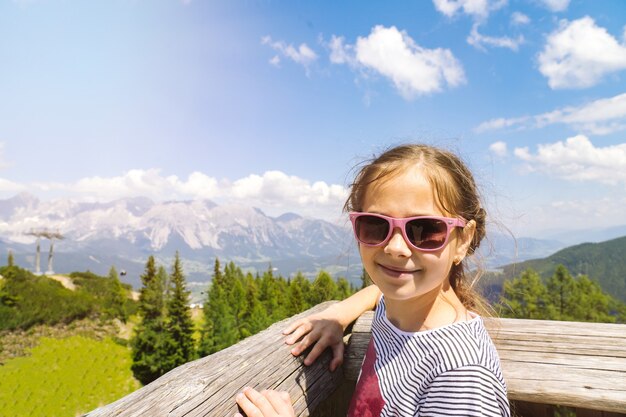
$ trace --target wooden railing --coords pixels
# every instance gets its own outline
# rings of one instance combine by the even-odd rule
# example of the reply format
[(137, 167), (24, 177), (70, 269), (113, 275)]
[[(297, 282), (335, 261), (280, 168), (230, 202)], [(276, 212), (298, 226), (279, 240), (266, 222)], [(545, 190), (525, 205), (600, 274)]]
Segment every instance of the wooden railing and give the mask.
[[(115, 402), (84, 415), (89, 417), (114, 416), (171, 417), (232, 416), (237, 410), (234, 397), (245, 386), (284, 390), (290, 393), (297, 416), (345, 416), (363, 357), (370, 338), (372, 312), (365, 313), (353, 326), (346, 338), (348, 343), (343, 366), (331, 374), (328, 370), (331, 352), (327, 352), (314, 364), (305, 368), (301, 359), (290, 355), (290, 347), (284, 344), (282, 331), (290, 321), (327, 307), (330, 303), (323, 303), (304, 313), (273, 325), (266, 330), (220, 352), (178, 367), (150, 384)], [(545, 417), (554, 415), (554, 405), (568, 406), (577, 417), (607, 417), (626, 416), (626, 325), (506, 319), (486, 319), (486, 325), (497, 346), (514, 411), (517, 416)]]

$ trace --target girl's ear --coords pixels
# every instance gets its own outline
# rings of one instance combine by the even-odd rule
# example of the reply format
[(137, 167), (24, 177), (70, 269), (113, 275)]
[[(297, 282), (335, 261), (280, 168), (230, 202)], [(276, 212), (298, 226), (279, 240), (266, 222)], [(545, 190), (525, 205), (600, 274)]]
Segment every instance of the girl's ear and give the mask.
[(463, 260), (467, 253), (471, 244), (476, 228), (476, 223), (474, 220), (470, 220), (460, 232), (457, 236), (457, 243), (455, 252), (454, 257), (455, 263), (459, 263)]

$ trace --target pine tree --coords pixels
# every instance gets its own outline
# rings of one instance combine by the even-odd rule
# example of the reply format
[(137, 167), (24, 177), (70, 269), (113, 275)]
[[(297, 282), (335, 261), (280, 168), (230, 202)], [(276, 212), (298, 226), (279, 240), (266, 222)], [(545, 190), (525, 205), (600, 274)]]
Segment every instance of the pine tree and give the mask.
[(342, 277), (338, 279), (337, 284), (337, 290), (334, 297), (335, 299), (342, 300), (349, 297), (352, 293), (350, 284), (347, 280), (346, 278)]
[(11, 267), (15, 266), (14, 257), (13, 253), (10, 249), (8, 252), (7, 266)]
[(229, 296), (228, 292), (225, 287), (224, 275), (221, 270), (219, 260), (216, 258), (213, 279), (210, 285), (206, 301), (204, 305), (205, 324), (202, 333), (199, 353), (203, 356), (216, 352), (237, 342), (238, 338), (238, 331), (235, 318), (228, 300)]
[(588, 276), (582, 275), (576, 279), (575, 290), (572, 298), (570, 315), (574, 321), (614, 323), (617, 319), (616, 315), (611, 315), (611, 311), (614, 304), (614, 301), (610, 295), (604, 293), (597, 282), (592, 281)]
[(136, 378), (143, 384), (151, 382), (165, 373), (167, 337), (165, 330), (165, 322), (163, 314), (164, 308), (163, 283), (157, 272), (154, 257), (150, 256), (146, 264), (145, 272), (141, 275), (142, 285), (139, 300), (139, 312), (141, 319), (135, 330), (135, 334), (131, 341), (133, 363), (131, 368)]
[(241, 337), (244, 338), (257, 333), (261, 330), (265, 329), (270, 323), (266, 312), (259, 300), (259, 291), (255, 280), (250, 273), (245, 277), (245, 304), (242, 315), (240, 333)]
[(224, 283), (224, 276), (222, 273), (219, 258), (216, 258), (214, 263), (214, 267), (213, 282), (214, 283), (221, 287), (223, 287)]
[(271, 317), (273, 323), (274, 322), (279, 321), (289, 316), (288, 312), (289, 306), (289, 285), (285, 279), (281, 275), (274, 279), (274, 291), (277, 302), (277, 306), (274, 311)]
[(245, 329), (245, 321), (244, 317), (246, 308), (246, 292), (242, 280), (237, 278), (233, 280), (233, 285), (230, 294), (230, 304), (235, 322), (235, 326), (238, 333), (237, 341), (243, 339), (247, 333)]
[(549, 301), (548, 292), (540, 277), (535, 271), (528, 269), (519, 276), (511, 281), (504, 281), (503, 294), (500, 304), (501, 314), (506, 317), (510, 317), (532, 319), (547, 319), (552, 315)]
[(193, 359), (195, 354), (195, 350), (193, 336), (193, 324), (189, 307), (188, 305), (189, 293), (186, 288), (186, 283), (181, 264), (179, 253), (176, 253), (169, 282), (169, 298), (167, 301), (167, 315), (166, 328), (168, 335), (169, 346), (167, 346), (167, 354), (168, 358), (166, 368), (172, 369)]
[(111, 266), (108, 277), (110, 281), (110, 292), (107, 298), (107, 307), (113, 316), (117, 317), (125, 323), (128, 318), (128, 313), (126, 307), (128, 296), (120, 281), (119, 276), (114, 266)]
[(167, 313), (166, 308), (168, 301), (170, 297), (170, 277), (164, 265), (160, 265), (157, 272), (157, 281), (162, 284), (162, 289), (163, 295), (162, 302), (163, 314), (166, 315)]
[(574, 293), (576, 289), (576, 284), (572, 276), (564, 265), (558, 265), (553, 275), (548, 280), (546, 284), (548, 292), (550, 303), (554, 308), (553, 313), (547, 318), (554, 320), (573, 320), (574, 302)]
[(324, 271), (320, 271), (313, 283), (311, 288), (310, 305), (316, 305), (326, 301), (332, 300), (336, 294), (337, 288), (335, 283), (331, 277), (328, 273)]
[[(237, 279), (242, 280), (243, 278), (241, 271), (232, 261), (225, 265), (223, 276), (223, 287), (231, 293)], [(233, 301), (232, 296), (228, 295), (231, 297), (230, 301)]]
[(224, 269), (222, 285), (227, 295), (228, 302), (237, 325), (238, 330), (240, 327), (241, 315), (244, 308), (245, 300), (244, 276), (240, 268), (239, 268), (231, 261), (226, 265)]
[(272, 266), (270, 265), (267, 271), (264, 272), (260, 282), (260, 300), (264, 307), (268, 315), (272, 321), (279, 315), (279, 299), (281, 296), (278, 291), (276, 280), (273, 274)]
[(303, 307), (301, 311), (303, 311), (311, 307), (310, 300), (311, 291), (312, 286), (311, 281), (307, 278), (300, 272), (298, 272), (292, 282), (297, 282), (302, 291), (303, 297)]
[(302, 288), (302, 280), (306, 280), (299, 271), (295, 278), (290, 282), (289, 287), (289, 294), (288, 315), (291, 316), (298, 314), (306, 309), (307, 305)]

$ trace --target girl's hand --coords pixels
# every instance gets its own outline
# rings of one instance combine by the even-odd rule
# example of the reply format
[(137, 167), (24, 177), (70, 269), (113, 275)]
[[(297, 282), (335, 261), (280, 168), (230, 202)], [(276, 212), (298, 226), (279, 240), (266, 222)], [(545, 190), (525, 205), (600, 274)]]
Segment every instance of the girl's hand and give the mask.
[(343, 339), (344, 328), (337, 317), (334, 314), (332, 307), (319, 313), (308, 316), (293, 323), (283, 331), (283, 335), (289, 335), (285, 340), (286, 344), (291, 345), (295, 344), (291, 351), (292, 355), (298, 356), (309, 347), (313, 345), (312, 349), (305, 359), (303, 363), (307, 366), (311, 365), (323, 352), (327, 347), (331, 347), (333, 356), (329, 367), (332, 372), (343, 363), (344, 346)]
[(308, 316), (293, 323), (283, 331), (283, 335), (289, 335), (285, 340), (286, 344), (291, 345), (295, 344), (291, 351), (292, 355), (298, 356), (309, 347), (313, 345), (312, 349), (305, 359), (304, 364), (308, 366), (318, 358), (327, 347), (332, 348), (332, 358), (329, 369), (333, 371), (342, 364), (344, 351), (343, 336), (345, 329), (365, 311), (373, 309), (382, 294), (376, 285), (370, 285), (344, 300), (332, 305), (319, 313)]
[[(259, 392), (247, 386), (243, 391), (236, 396), (236, 402), (248, 417), (295, 417), (295, 412), (292, 406), (290, 398), (288, 393), (271, 390), (266, 390)], [(240, 413), (236, 413), (234, 417), (243, 417)]]

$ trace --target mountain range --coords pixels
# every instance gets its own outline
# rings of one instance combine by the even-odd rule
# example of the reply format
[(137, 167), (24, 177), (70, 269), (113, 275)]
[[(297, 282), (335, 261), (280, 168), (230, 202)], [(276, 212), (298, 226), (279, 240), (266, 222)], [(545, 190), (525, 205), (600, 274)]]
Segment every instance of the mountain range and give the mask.
[[(106, 202), (83, 202), (67, 199), (43, 201), (27, 192), (0, 201), (0, 250), (4, 253), (11, 249), (18, 265), (35, 270), (35, 237), (28, 233), (44, 230), (59, 232), (65, 238), (54, 241), (54, 270), (61, 273), (85, 269), (105, 276), (111, 265), (127, 272), (125, 280), (137, 288), (147, 256), (153, 254), (161, 264), (170, 267), (175, 251), (180, 251), (188, 281), (208, 282), (212, 273), (214, 258), (219, 257), (222, 262), (233, 261), (244, 270), (259, 271), (271, 267), (287, 277), (299, 271), (311, 277), (321, 269), (357, 281), (361, 273), (361, 264), (347, 219), (341, 225), (288, 212), (278, 217), (268, 216), (258, 208), (233, 205), (219, 205), (207, 200), (156, 202), (144, 197), (127, 198)], [(561, 241), (526, 238), (514, 239), (507, 235), (489, 232), (490, 237), (481, 249), (481, 254), (488, 269), (511, 263), (547, 256), (567, 246)], [(46, 269), (49, 240), (41, 239), (41, 271)]]
[[(207, 281), (215, 258), (219, 257), (223, 261), (233, 261), (244, 269), (265, 270), (271, 265), (285, 276), (299, 270), (312, 273), (322, 267), (332, 272), (342, 271), (360, 273), (360, 267), (347, 225), (335, 225), (329, 222), (288, 213), (274, 218), (253, 207), (232, 206), (219, 206), (210, 201), (177, 201), (155, 202), (147, 198), (129, 198), (106, 202), (79, 202), (68, 199), (42, 201), (27, 193), (22, 193), (12, 198), (0, 201), (0, 249), (13, 251), (17, 262), (30, 269), (35, 269), (35, 238), (31, 233), (46, 230), (62, 234), (64, 239), (54, 241), (54, 269), (60, 273), (78, 270), (88, 270), (105, 275), (111, 265), (127, 271), (128, 281), (137, 287), (147, 257), (152, 254), (163, 264), (169, 265), (176, 250), (180, 252), (189, 279)], [(41, 269), (45, 271), (50, 240), (41, 239)]]

